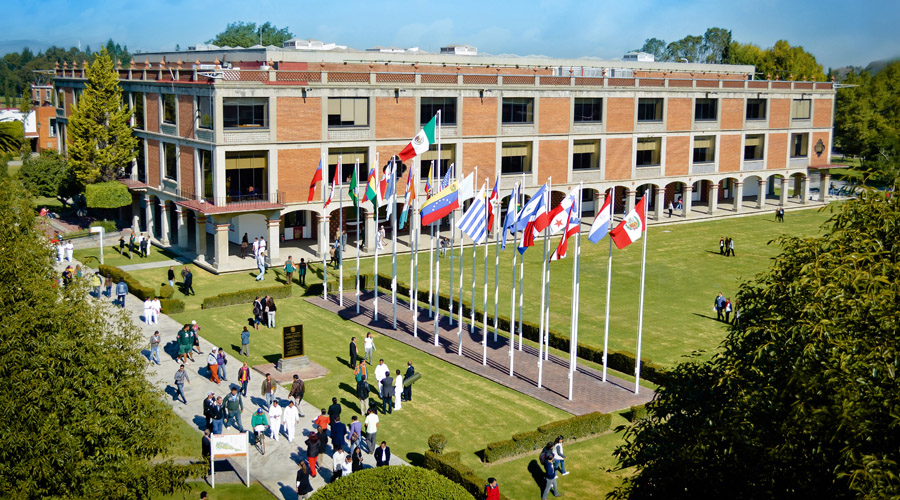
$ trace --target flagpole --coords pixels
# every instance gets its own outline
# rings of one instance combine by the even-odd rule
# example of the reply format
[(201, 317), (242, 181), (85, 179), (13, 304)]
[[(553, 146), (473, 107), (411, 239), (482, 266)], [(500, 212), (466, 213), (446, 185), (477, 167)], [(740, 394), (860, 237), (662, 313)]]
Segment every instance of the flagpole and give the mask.
[[(344, 256), (343, 235), (343, 207), (342, 203), (343, 199), (343, 189), (342, 185), (343, 181), (342, 171), (338, 174), (341, 181), (338, 187), (339, 201), (339, 230), (337, 242), (340, 249), (340, 257), (337, 261), (339, 272), (339, 278), (338, 283), (339, 293), (338, 298), (339, 302), (339, 306), (343, 307), (343, 265), (342, 265)], [(342, 170), (342, 156), (339, 156), (339, 159), (337, 169)]]
[[(518, 326), (519, 340), (518, 350), (523, 351), (523, 315), (524, 293), (524, 252), (521, 255), (519, 283), (519, 322)], [(524, 208), (525, 201), (524, 196), (525, 176), (523, 171), (522, 175), (521, 190), (522, 207)], [(523, 242), (524, 240), (524, 231), (523, 233)], [(518, 215), (517, 217), (517, 225), (518, 223)]]
[(648, 205), (642, 197), (643, 205), (643, 225), (642, 230), (645, 234), (642, 235), (644, 239), (643, 244), (640, 290), (638, 328), (637, 345), (635, 375), (635, 389), (634, 393), (637, 395), (639, 391), (641, 360), (642, 332), (642, 326), (645, 288), (645, 275), (646, 261), (647, 243), (649, 231), (647, 231), (647, 207)]
[[(440, 259), (437, 259), (435, 263), (434, 310), (434, 345), (438, 347), (439, 343), (440, 294), (439, 296), (440, 276)], [(441, 110), (439, 109), (436, 114), (436, 124), (437, 126), (436, 139), (438, 146), (438, 160), (441, 148)], [(438, 161), (438, 171), (440, 174), (440, 161)], [(437, 220), (438, 226), (440, 225), (440, 220)], [(441, 234), (438, 229), (438, 236)]]
[[(462, 332), (464, 324), (463, 317), (463, 278), (464, 274), (463, 237), (461, 233), (459, 244), (459, 276), (458, 315), (457, 313), (458, 321), (458, 355), (462, 357)], [(451, 279), (450, 288), (453, 289), (453, 285), (452, 280), (453, 276), (451, 274)], [(453, 248), (452, 245), (450, 249), (451, 259), (452, 259)], [(451, 301), (450, 309), (452, 312), (453, 306)]]
[[(518, 254), (518, 233), (515, 228), (518, 223), (518, 211), (517, 209), (520, 185), (517, 182), (514, 191), (511, 195), (507, 210), (514, 210), (513, 218), (514, 222), (512, 228), (514, 235), (514, 240), (512, 269), (513, 285), (511, 291), (511, 311), (509, 325), (510, 336), (509, 340), (510, 344), (510, 350), (509, 354), (510, 362), (510, 377), (514, 376), (515, 327), (516, 323), (515, 319), (516, 299), (516, 262)], [(503, 231), (506, 231), (506, 227), (504, 227)]]
[[(471, 295), (470, 318), (471, 321), (469, 330), (471, 335), (474, 335), (476, 329), (475, 308), (475, 277), (477, 250), (477, 246), (473, 239), (472, 260)], [(477, 165), (474, 170), (473, 190), (477, 183)]]
[[(416, 188), (414, 202), (414, 214), (412, 222), (415, 233), (413, 259), (413, 263), (414, 271), (412, 277), (413, 287), (413, 291), (410, 303), (414, 304), (413, 313), (413, 323), (414, 321), (413, 335), (417, 338), (418, 330), (418, 318), (419, 314), (418, 297), (418, 249), (420, 233), (420, 219), (418, 195), (418, 190)], [(416, 187), (419, 187), (421, 172), (421, 160), (419, 160), (419, 169), (416, 173)]]
[[(550, 287), (551, 267), (548, 259), (546, 272), (547, 274), (547, 278), (545, 282), (547, 300), (545, 304), (546, 310), (544, 317), (545, 321), (544, 334), (545, 349), (544, 347), (544, 360), (549, 361), (549, 330), (550, 298), (549, 300)], [(547, 202), (545, 206), (549, 217), (549, 212), (551, 208), (552, 196), (552, 191), (550, 188), (550, 184), (553, 180), (548, 180)], [(549, 220), (544, 234), (545, 244), (545, 251), (549, 252)], [(549, 254), (546, 258), (549, 259)]]
[(378, 311), (379, 295), (378, 283), (379, 279), (378, 268), (378, 257), (380, 229), (379, 220), (380, 201), (379, 198), (380, 194), (379, 177), (380, 164), (379, 153), (376, 152), (374, 171), (375, 176), (374, 183), (375, 198), (373, 203), (374, 209), (374, 216), (373, 218), (376, 229), (376, 237), (374, 259), (374, 277), (375, 281), (374, 292), (374, 300), (373, 305), (374, 311), (373, 318), (377, 323), (379, 315)]
[[(488, 273), (488, 235), (487, 231), (488, 217), (488, 200), (484, 200), (484, 214), (485, 232), (483, 244), (483, 255), (484, 259), (483, 268), (483, 325), (482, 329), (483, 345), (483, 366), (486, 366), (486, 360), (488, 325)], [(483, 184), (487, 187), (487, 179)]]
[(391, 217), (392, 225), (392, 235), (393, 239), (392, 246), (392, 278), (391, 287), (393, 310), (393, 329), (397, 330), (397, 302), (396, 298), (397, 268), (397, 253), (396, 255), (397, 245), (397, 168), (395, 159), (392, 155), (391, 162), (391, 187), (392, 191), (391, 196), (392, 213)]
[(360, 314), (360, 231), (359, 208), (359, 196), (357, 188), (359, 184), (359, 177), (358, 173), (359, 165), (359, 158), (357, 158), (354, 167), (354, 173), (356, 180), (356, 186), (354, 186), (354, 197), (356, 209), (356, 290), (356, 314)]
[[(498, 228), (495, 232), (495, 270), (494, 311), (494, 320), (493, 324), (494, 332), (494, 342), (497, 343), (498, 329), (499, 328), (498, 321), (499, 285), (499, 270), (500, 236), (500, 225), (502, 225), (502, 221), (497, 220), (498, 224)], [(497, 197), (495, 201), (496, 205), (494, 209), (496, 215), (494, 220), (499, 219), (500, 211), (500, 177), (497, 175), (496, 180), (497, 185), (496, 187)]]
[[(410, 294), (409, 307), (410, 311), (415, 311), (414, 306), (417, 306), (416, 296), (412, 295), (413, 283), (415, 279), (414, 274), (414, 263), (416, 252), (416, 246), (414, 241), (415, 235), (415, 221), (409, 219), (409, 229), (410, 241), (409, 245), (410, 249)], [(418, 192), (418, 187), (415, 183), (415, 179), (412, 174), (416, 174), (415, 170), (411, 170), (410, 175), (411, 180), (406, 188), (409, 189), (415, 187), (413, 191), (414, 197)], [(409, 218), (409, 210), (415, 204), (413, 198), (407, 196), (407, 204), (404, 208), (407, 213), (407, 218)], [(419, 168), (421, 168), (421, 161), (418, 157), (414, 159), (410, 168), (414, 168), (417, 158), (419, 161)]]
[[(548, 276), (547, 269), (547, 259), (548, 243), (547, 234), (548, 228), (545, 226), (544, 233), (543, 258), (542, 263), (541, 300), (541, 308), (539, 334), (539, 347), (537, 387), (542, 388), (542, 377), (544, 354), (544, 338), (545, 332), (544, 327), (545, 321), (545, 304), (547, 288), (546, 281)], [(549, 210), (549, 204), (548, 199), (552, 184), (552, 177), (548, 181), (548, 187), (544, 194), (545, 199), (544, 210)]]
[[(569, 400), (573, 400), (574, 376), (576, 371), (578, 323), (578, 311), (580, 296), (580, 292), (578, 279), (580, 268), (580, 253), (581, 249), (580, 242), (581, 235), (582, 197), (583, 182), (579, 184), (575, 201), (578, 205), (578, 209), (577, 236), (575, 244), (575, 260), (573, 268), (573, 295), (571, 325), (570, 339), (569, 382)], [(567, 224), (566, 233), (569, 230)]]
[[(327, 262), (328, 250), (329, 246), (330, 218), (327, 214), (326, 207), (323, 206), (323, 236), (325, 243), (322, 256), (323, 262), (323, 300), (327, 302), (327, 270), (328, 266)], [(322, 162), (325, 167), (325, 176), (328, 172), (327, 154), (323, 154), (322, 158)], [(326, 201), (324, 179), (321, 182), (322, 199), (323, 205)]]
[[(429, 285), (428, 304), (429, 318), (433, 317), (433, 279), (434, 263), (435, 235), (434, 226), (432, 223), (430, 226), (431, 239), (429, 249), (430, 254), (429, 257)], [(433, 193), (434, 179), (433, 173), (434, 169), (434, 162), (433, 160), (429, 174), (429, 182), (432, 186), (432, 191)]]
[[(613, 254), (612, 250), (613, 242), (611, 236), (609, 236), (608, 274), (607, 281), (606, 307), (605, 316), (604, 338), (603, 357), (602, 363), (603, 367), (602, 372), (602, 381), (607, 382), (608, 350), (609, 327), (611, 288), (612, 264), (612, 258)], [(611, 227), (614, 220), (614, 212), (616, 200), (615, 197), (615, 185), (609, 190), (610, 202), (610, 219), (609, 223)]]

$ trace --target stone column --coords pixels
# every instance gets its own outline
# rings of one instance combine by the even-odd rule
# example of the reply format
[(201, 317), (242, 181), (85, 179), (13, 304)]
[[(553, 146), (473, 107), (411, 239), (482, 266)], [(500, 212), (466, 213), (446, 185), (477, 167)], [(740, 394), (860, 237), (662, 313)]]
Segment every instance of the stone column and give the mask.
[(141, 198), (135, 196), (132, 203), (132, 218), (131, 227), (133, 232), (137, 232), (140, 227), (140, 216), (141, 202)]
[(636, 194), (634, 190), (630, 189), (627, 189), (626, 194), (627, 198), (626, 203), (626, 208), (625, 212), (626, 214), (630, 212), (634, 209), (635, 205), (635, 198)]
[(682, 195), (683, 199), (683, 217), (688, 218), (690, 217), (692, 202), (692, 195), (693, 185), (689, 185), (685, 184)]
[(153, 210), (150, 196), (145, 196), (143, 202), (145, 214), (146, 230), (148, 237), (152, 238), (153, 234)]
[(743, 182), (737, 181), (739, 182), (735, 182), (734, 203), (734, 211), (739, 214), (742, 210), (743, 188)]
[(807, 204), (809, 200), (809, 190), (810, 178), (805, 175), (800, 179), (801, 185), (800, 193), (801, 199), (801, 204)]
[(214, 243), (214, 261), (216, 268), (220, 271), (227, 270), (229, 248), (228, 246), (229, 242), (228, 237), (230, 225), (230, 221), (218, 221), (214, 219), (215, 226)]
[(710, 183), (708, 194), (709, 199), (708, 206), (708, 215), (713, 215), (717, 209), (719, 187), (718, 183)]
[(320, 259), (325, 258), (328, 254), (328, 245), (331, 243), (328, 240), (328, 230), (330, 223), (330, 216), (320, 216), (319, 227), (318, 253), (317, 258)]
[(204, 263), (206, 260), (207, 243), (206, 226), (207, 219), (205, 215), (198, 215), (196, 218), (196, 243), (195, 248), (198, 256), (196, 259)]
[(178, 247), (185, 249), (190, 247), (188, 240), (187, 242), (188, 234), (186, 220), (187, 218), (186, 209), (176, 205), (176, 213), (177, 227), (176, 227), (178, 238)]
[(274, 265), (280, 257), (280, 214), (275, 214), (271, 218), (267, 218), (268, 236), (267, 248), (270, 265)]
[(757, 209), (763, 209), (765, 205), (767, 183), (766, 179), (760, 179), (758, 182)]
[(164, 201), (160, 201), (160, 229), (161, 227), (160, 236), (160, 243), (164, 246), (170, 246), (170, 231), (168, 213), (168, 208)]
[(377, 228), (375, 221), (375, 213), (369, 209), (365, 214), (364, 230), (365, 238), (364, 236), (365, 245), (361, 248), (368, 253), (374, 253)]
[(830, 174), (824, 170), (819, 172), (820, 180), (819, 201), (823, 202), (826, 201), (826, 197), (829, 193), (830, 187)]
[(790, 177), (783, 177), (781, 180), (781, 184), (780, 205), (785, 206), (787, 202), (789, 192), (790, 182)]
[(665, 203), (665, 187), (655, 187), (655, 193), (656, 197), (655, 204), (655, 217), (657, 221), (662, 220), (665, 209), (664, 205)]

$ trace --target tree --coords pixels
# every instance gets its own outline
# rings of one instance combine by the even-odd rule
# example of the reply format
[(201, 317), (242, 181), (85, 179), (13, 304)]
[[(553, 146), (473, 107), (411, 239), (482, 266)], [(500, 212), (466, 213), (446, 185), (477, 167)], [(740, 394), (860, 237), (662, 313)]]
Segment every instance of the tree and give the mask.
[(747, 64), (756, 66), (756, 72), (766, 78), (785, 80), (791, 79), (809, 81), (825, 81), (825, 74), (822, 67), (813, 55), (807, 52), (800, 46), (791, 46), (786, 40), (779, 40), (773, 47), (763, 50), (752, 44), (742, 44), (735, 42), (730, 44), (728, 61), (732, 64)]
[(637, 51), (653, 54), (656, 61), (666, 61), (666, 45), (665, 41), (657, 38), (650, 38), (645, 40), (644, 45)]
[(30, 156), (24, 159), (18, 177), (29, 192), (34, 196), (49, 197), (55, 198), (60, 196), (60, 189), (68, 175), (68, 166), (64, 157), (52, 150), (43, 150), (39, 156)]
[(0, 295), (0, 374), (4, 381), (0, 388), (0, 497), (19, 499), (61, 498), (108, 499), (139, 499), (181, 490), (187, 477), (204, 474), (205, 466), (181, 466), (160, 458), (175, 437), (169, 423), (174, 416), (159, 391), (152, 388), (145, 376), (146, 361), (140, 353), (137, 334), (133, 324), (122, 314), (114, 313), (87, 295), (86, 284), (78, 281), (65, 288), (58, 286), (46, 237), (35, 223), (34, 208), (22, 187), (8, 178), (0, 183), (0, 263), (3, 267), (0, 280), (4, 293)]
[(218, 34), (207, 42), (218, 46), (249, 47), (260, 44), (266, 46), (271, 45), (282, 47), (284, 42), (295, 36), (286, 27), (282, 28), (278, 28), (269, 22), (259, 26), (251, 22), (240, 22), (229, 23), (224, 31)]
[(104, 48), (86, 72), (87, 84), (82, 96), (74, 107), (69, 126), (72, 141), (69, 149), (70, 163), (80, 183), (85, 184), (114, 180), (118, 171), (136, 157), (137, 140), (133, 135), (129, 122), (132, 112), (130, 107), (123, 105), (122, 92), (118, 82), (118, 74), (108, 53)]
[(680, 40), (669, 43), (666, 49), (667, 60), (678, 62), (685, 58), (689, 62), (703, 62), (701, 55), (702, 51), (703, 37), (690, 35)]
[(23, 144), (25, 143), (23, 122), (17, 121), (10, 121), (8, 122), (0, 122), (0, 153), (8, 153), (19, 152)]
[(648, 417), (629, 426), (624, 433), (625, 443), (615, 451), (620, 467), (636, 469), (610, 497), (636, 499), (651, 498), (896, 498), (900, 493), (900, 383), (900, 345), (896, 337), (900, 307), (897, 298), (900, 267), (900, 199), (869, 190), (858, 199), (842, 204), (826, 225), (824, 236), (801, 239), (786, 237), (779, 240), (783, 250), (767, 272), (742, 286), (737, 298), (740, 322), (732, 327), (719, 352), (710, 360), (679, 363), (648, 407)]
[(724, 64), (729, 58), (729, 52), (732, 41), (732, 31), (714, 27), (709, 29), (704, 33), (701, 49), (705, 57), (705, 62), (715, 64)]

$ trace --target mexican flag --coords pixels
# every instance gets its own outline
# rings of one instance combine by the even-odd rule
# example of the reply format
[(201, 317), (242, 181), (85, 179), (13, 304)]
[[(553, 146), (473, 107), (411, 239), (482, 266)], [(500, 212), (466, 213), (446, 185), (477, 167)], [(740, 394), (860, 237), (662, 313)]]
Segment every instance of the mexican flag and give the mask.
[(436, 117), (435, 115), (412, 140), (398, 155), (401, 162), (417, 156), (429, 150), (430, 146), (435, 143), (435, 125)]

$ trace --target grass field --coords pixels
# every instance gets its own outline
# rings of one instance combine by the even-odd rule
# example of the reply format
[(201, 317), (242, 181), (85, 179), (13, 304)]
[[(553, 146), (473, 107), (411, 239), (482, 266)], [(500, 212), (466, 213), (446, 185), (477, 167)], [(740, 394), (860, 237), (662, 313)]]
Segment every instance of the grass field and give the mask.
[(258, 483), (252, 482), (249, 488), (244, 483), (234, 484), (217, 484), (216, 488), (214, 489), (204, 482), (200, 481), (186, 483), (190, 490), (185, 492), (181, 492), (170, 495), (157, 495), (152, 497), (152, 500), (186, 500), (199, 498), (202, 491), (207, 491), (211, 500), (272, 500), (272, 495)]
[[(120, 254), (117, 246), (106, 246), (104, 249), (104, 261), (105, 265), (120, 267), (127, 265), (158, 262), (173, 259), (173, 254), (167, 252), (155, 246), (151, 250), (149, 257), (142, 258), (135, 255), (130, 259), (125, 255)], [(99, 264), (99, 249), (96, 245), (89, 248), (75, 250), (74, 257), (78, 260), (93, 267)], [(165, 281), (167, 268), (162, 268), (162, 271), (156, 270), (158, 274), (162, 276), (160, 282)], [(180, 273), (180, 268), (176, 267)]]

